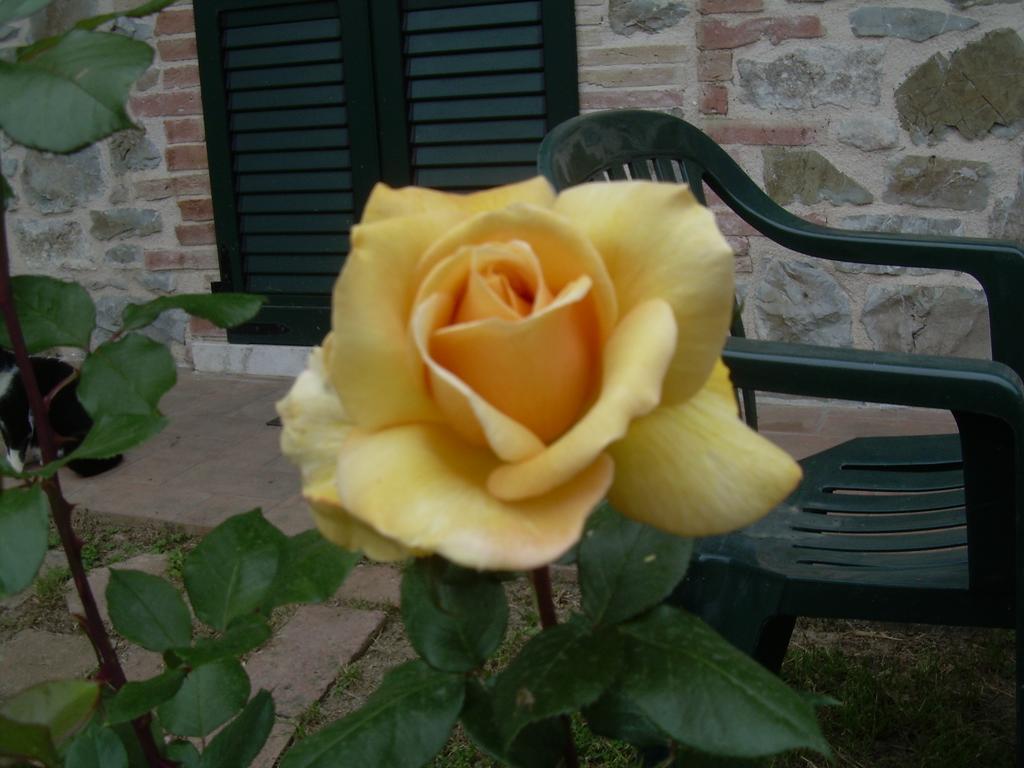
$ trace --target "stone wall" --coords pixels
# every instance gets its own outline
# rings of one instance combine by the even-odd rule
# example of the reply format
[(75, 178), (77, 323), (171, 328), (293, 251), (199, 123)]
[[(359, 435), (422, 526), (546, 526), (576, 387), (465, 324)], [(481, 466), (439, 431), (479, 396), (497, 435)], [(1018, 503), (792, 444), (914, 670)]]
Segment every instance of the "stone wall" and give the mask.
[[(830, 226), (898, 232), (1004, 238), (1024, 244), (1024, 6), (1020, 0), (907, 0), (897, 3), (856, 0), (576, 0), (583, 111), (627, 107), (665, 110), (693, 122), (714, 137), (777, 202), (796, 214)], [(718, 205), (721, 225), (735, 248), (747, 328), (763, 337), (926, 353), (980, 355), (987, 354), (987, 319), (980, 289), (970, 276), (925, 270), (907, 270), (820, 261), (785, 253)]]
[[(3, 173), (15, 191), (14, 205), (9, 209), (8, 232), (15, 272), (48, 274), (80, 282), (91, 292), (98, 307), (99, 338), (114, 328), (124, 304), (179, 292), (208, 292), (211, 281), (219, 279), (206, 160), (191, 3), (180, 3), (151, 18), (120, 21), (121, 30), (151, 44), (157, 51), (153, 66), (140, 80), (130, 100), (129, 111), (142, 131), (127, 131), (68, 157), (27, 150), (2, 138)], [(61, 0), (22, 24), (0, 28), (0, 46), (8, 49), (63, 30), (80, 17), (137, 6), (136, 0)], [(222, 332), (174, 311), (165, 313), (149, 333), (170, 345), (180, 363), (190, 365), (192, 341), (206, 337), (223, 338)]]
[[(633, 108), (663, 109), (692, 121), (718, 140), (775, 199), (797, 214), (834, 227), (1024, 239), (1024, 3), (1020, 0), (910, 0), (872, 5), (856, 0), (576, 0), (582, 109)], [(175, 292), (204, 291), (218, 277), (191, 6), (186, 0), (149, 19), (124, 22), (125, 30), (155, 45), (157, 58), (131, 98), (130, 110), (144, 133), (128, 132), (70, 157), (51, 156), (2, 144), (3, 171), (17, 194), (8, 222), (16, 270), (75, 278), (97, 297), (101, 328), (109, 328), (125, 303)], [(735, 248), (748, 328), (760, 336), (923, 352), (983, 354), (988, 332), (978, 285), (965, 275), (817, 262), (785, 253), (716, 205), (721, 225)], [(0, 48), (9, 48), (65, 27), (76, 17), (134, 5), (136, 0), (61, 0), (28, 23), (0, 28)], [(224, 338), (215, 328), (167, 314), (155, 332), (172, 345), (180, 362), (191, 364), (196, 341)]]

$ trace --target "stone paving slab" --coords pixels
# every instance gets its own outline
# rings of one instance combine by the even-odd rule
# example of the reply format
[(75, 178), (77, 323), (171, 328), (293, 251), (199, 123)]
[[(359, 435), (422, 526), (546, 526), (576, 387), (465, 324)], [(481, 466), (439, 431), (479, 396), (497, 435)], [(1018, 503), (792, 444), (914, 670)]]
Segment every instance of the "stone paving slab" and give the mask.
[(81, 678), (95, 670), (97, 666), (96, 656), (88, 639), (83, 634), (61, 634), (31, 628), (22, 630), (0, 646), (0, 701), (30, 686), (46, 681)]
[(278, 716), (296, 717), (321, 696), (333, 682), (341, 667), (357, 656), (365, 649), (385, 620), (386, 615), (384, 611), (314, 605), (300, 607), (288, 623), (275, 634), (268, 644), (254, 654), (245, 665), (255, 692), (264, 687), (273, 693)]
[(284, 627), (279, 630), (268, 644), (254, 654), (245, 664), (254, 692), (265, 688), (273, 694), (278, 719), (266, 744), (254, 763), (255, 768), (271, 768), (291, 741), (295, 728), (295, 720), (312, 704), (320, 699), (333, 683), (342, 667), (360, 656), (373, 639), (386, 619), (385, 611), (314, 605), (300, 607)]
[(400, 607), (401, 570), (394, 566), (367, 563), (363, 563), (354, 568), (347, 577), (335, 597), (345, 600), (356, 600), (394, 607)]

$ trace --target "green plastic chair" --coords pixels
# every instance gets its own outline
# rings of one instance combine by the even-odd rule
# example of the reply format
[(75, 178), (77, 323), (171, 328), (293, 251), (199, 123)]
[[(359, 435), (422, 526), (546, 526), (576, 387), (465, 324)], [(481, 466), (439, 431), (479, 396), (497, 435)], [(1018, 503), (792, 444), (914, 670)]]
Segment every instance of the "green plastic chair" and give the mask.
[(974, 276), (987, 294), (993, 360), (911, 355), (730, 338), (723, 354), (736, 386), (750, 390), (941, 409), (953, 412), (960, 435), (858, 438), (803, 460), (804, 480), (797, 490), (762, 521), (735, 534), (699, 540), (689, 575), (671, 599), (702, 616), (733, 643), (775, 671), (781, 665), (797, 616), (1016, 628), (1017, 645), (1017, 760), (1024, 766), (1024, 630), (1020, 601), (1024, 588), (1024, 456), (1024, 339), (1024, 251), (1010, 243), (842, 231), (804, 221), (776, 205), (717, 144), (694, 126), (666, 114), (638, 111), (611, 111), (573, 118), (554, 129), (540, 146), (539, 169), (558, 189), (592, 180), (643, 179), (688, 183), (703, 204), (703, 182), (759, 233), (797, 253), (830, 260), (964, 271)]

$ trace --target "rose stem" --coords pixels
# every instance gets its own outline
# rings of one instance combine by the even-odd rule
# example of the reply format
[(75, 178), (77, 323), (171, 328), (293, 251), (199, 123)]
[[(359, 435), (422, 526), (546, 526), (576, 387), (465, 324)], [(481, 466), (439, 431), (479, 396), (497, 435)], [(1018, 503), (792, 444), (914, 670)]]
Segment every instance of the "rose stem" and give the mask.
[[(542, 629), (546, 630), (557, 625), (557, 616), (553, 600), (549, 566), (544, 566), (531, 571), (531, 577), (537, 600)], [(563, 751), (566, 768), (579, 768), (579, 761), (572, 733), (570, 716), (564, 715), (560, 717), (564, 730), (564, 744)]]
[[(58, 476), (54, 475), (42, 481), (42, 487), (49, 500), (52, 514), (85, 615), (82, 626), (93, 646), (100, 664), (99, 677), (117, 690), (126, 682), (125, 675), (100, 616), (81, 558), (82, 543), (75, 534), (72, 525), (72, 505), (63, 497)], [(7, 248), (5, 205), (0, 204), (0, 313), (8, 330), (19, 371), (29, 403), (44, 464), (57, 459), (55, 436), (49, 421), (47, 408), (37, 382), (14, 305), (9, 256)], [(154, 768), (175, 765), (162, 760), (149, 727), (150, 715), (145, 715), (132, 722), (147, 761)]]

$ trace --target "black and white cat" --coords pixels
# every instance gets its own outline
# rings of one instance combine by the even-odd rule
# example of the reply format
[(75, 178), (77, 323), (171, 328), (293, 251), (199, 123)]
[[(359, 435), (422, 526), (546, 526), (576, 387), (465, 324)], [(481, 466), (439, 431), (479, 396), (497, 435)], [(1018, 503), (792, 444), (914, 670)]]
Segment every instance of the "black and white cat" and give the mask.
[[(21, 471), (26, 465), (41, 462), (41, 456), (35, 432), (34, 420), (16, 364), (14, 354), (0, 347), (0, 432), (3, 438), (7, 461), (17, 471)], [(59, 453), (63, 455), (71, 452), (79, 445), (92, 425), (92, 421), (76, 397), (77, 379), (62, 387), (52, 396), (49, 406), (50, 424), (60, 438)], [(40, 390), (43, 394), (52, 393), (76, 371), (70, 364), (55, 358), (34, 356), (31, 360)], [(69, 462), (68, 467), (80, 475), (87, 477), (112, 469), (122, 461), (121, 455), (106, 459), (80, 459)]]

